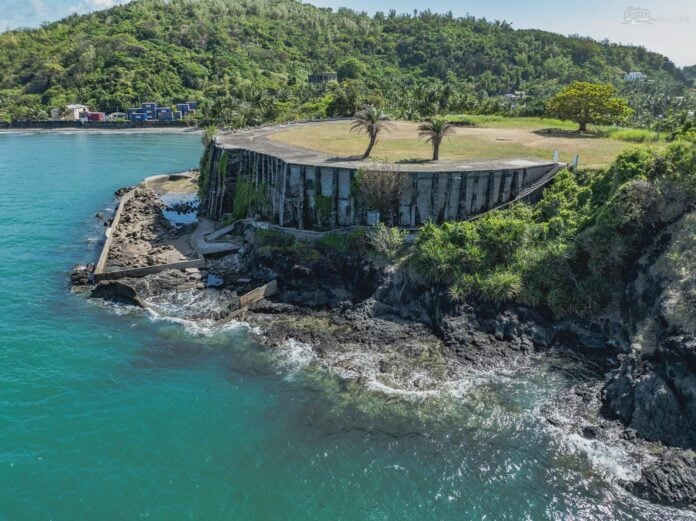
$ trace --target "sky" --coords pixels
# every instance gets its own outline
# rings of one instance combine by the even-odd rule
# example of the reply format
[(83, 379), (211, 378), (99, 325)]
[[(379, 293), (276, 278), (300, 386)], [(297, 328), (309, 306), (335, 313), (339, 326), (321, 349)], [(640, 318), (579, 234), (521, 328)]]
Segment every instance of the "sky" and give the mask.
[[(515, 28), (538, 28), (562, 34), (580, 34), (601, 40), (606, 38), (613, 42), (641, 45), (667, 56), (679, 66), (696, 64), (696, 0), (379, 0), (308, 0), (314, 5), (337, 8), (343, 6), (372, 14), (378, 10), (387, 12), (391, 9), (401, 12), (429, 9), (435, 12), (452, 11), (455, 16), (470, 14), (478, 18), (505, 20)], [(56, 20), (73, 13), (84, 13), (125, 3), (129, 0), (0, 0), (0, 32), (9, 28), (38, 26), (43, 22)]]

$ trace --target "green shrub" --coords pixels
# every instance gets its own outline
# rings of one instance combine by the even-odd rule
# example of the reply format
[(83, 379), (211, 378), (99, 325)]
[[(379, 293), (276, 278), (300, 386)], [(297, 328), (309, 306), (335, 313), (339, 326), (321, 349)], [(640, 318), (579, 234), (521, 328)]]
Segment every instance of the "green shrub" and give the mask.
[(335, 253), (346, 254), (350, 252), (359, 252), (365, 250), (365, 233), (361, 230), (355, 230), (349, 233), (329, 233), (324, 235), (316, 241), (316, 246), (322, 251), (329, 253)]
[(407, 232), (395, 227), (388, 227), (382, 223), (377, 223), (367, 234), (367, 240), (372, 249), (380, 255), (384, 256), (391, 260), (395, 260), (403, 254)]
[(483, 298), (494, 302), (499, 302), (512, 300), (520, 294), (522, 283), (520, 273), (515, 272), (503, 269), (499, 269), (490, 273), (483, 277), (478, 281), (478, 291)]
[(661, 170), (664, 180), (674, 184), (685, 196), (690, 201), (696, 198), (696, 141), (690, 141), (685, 139), (681, 139), (669, 145), (665, 153), (665, 160)]
[(295, 236), (272, 229), (265, 229), (257, 228), (255, 232), (256, 238), (262, 246), (270, 246), (278, 248), (285, 248), (293, 246), (296, 242)]

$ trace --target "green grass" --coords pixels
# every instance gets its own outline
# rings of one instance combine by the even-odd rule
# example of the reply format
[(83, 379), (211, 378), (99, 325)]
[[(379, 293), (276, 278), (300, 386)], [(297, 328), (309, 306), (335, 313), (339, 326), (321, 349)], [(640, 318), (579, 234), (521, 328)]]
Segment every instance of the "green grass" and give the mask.
[(658, 134), (659, 133), (645, 129), (635, 129), (615, 128), (604, 131), (604, 135), (610, 138), (628, 142), (639, 143), (658, 142)]
[(572, 122), (551, 118), (529, 117), (507, 117), (499, 115), (479, 115), (457, 114), (451, 114), (444, 116), (449, 120), (455, 123), (464, 123), (486, 128), (527, 128), (531, 129), (542, 128), (557, 128), (565, 130), (573, 130), (577, 129), (577, 124)]
[[(551, 161), (554, 151), (558, 150), (562, 162), (571, 162), (575, 154), (579, 154), (581, 167), (600, 168), (611, 163), (622, 151), (635, 146), (645, 146), (650, 142), (629, 142), (625, 137), (633, 134), (622, 134), (623, 128), (610, 130), (623, 139), (604, 135), (599, 128), (595, 133), (579, 135), (574, 132), (575, 124), (552, 119), (538, 118), (505, 118), (501, 116), (475, 116), (461, 115), (456, 117), (462, 121), (470, 119), (477, 127), (458, 127), (455, 134), (446, 138), (442, 144), (440, 156), (442, 160), (472, 160), (525, 158)], [(350, 121), (343, 121), (300, 126), (272, 134), (271, 139), (322, 152), (332, 157), (355, 159), (363, 153), (367, 144), (365, 136), (350, 132)], [(391, 132), (380, 134), (371, 158), (378, 161), (401, 162), (429, 160), (432, 156), (431, 146), (418, 139), (417, 123), (399, 121)], [(547, 133), (550, 128), (553, 132)]]

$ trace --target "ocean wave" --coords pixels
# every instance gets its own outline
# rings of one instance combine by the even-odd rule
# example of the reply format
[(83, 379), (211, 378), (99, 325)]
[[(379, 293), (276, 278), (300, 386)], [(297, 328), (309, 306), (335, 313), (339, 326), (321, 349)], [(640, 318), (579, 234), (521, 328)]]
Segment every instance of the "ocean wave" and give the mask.
[(555, 433), (561, 432), (561, 436), (557, 438), (564, 452), (570, 454), (581, 455), (585, 457), (593, 470), (600, 473), (604, 478), (610, 481), (638, 481), (641, 476), (641, 465), (630, 453), (618, 446), (613, 445), (594, 439), (588, 439), (576, 433), (566, 433), (561, 429), (553, 428)]
[(316, 355), (311, 345), (289, 338), (281, 348), (277, 350), (279, 357), (279, 364), (282, 368), (291, 370), (293, 373), (306, 367), (316, 359)]
[(189, 319), (173, 314), (162, 313), (162, 310), (148, 307), (144, 309), (130, 305), (99, 299), (87, 299), (89, 303), (106, 309), (113, 314), (120, 316), (125, 316), (138, 314), (142, 316), (146, 316), (151, 322), (167, 322), (179, 325), (189, 334), (193, 336), (210, 336), (233, 330), (241, 329), (245, 329), (253, 333), (260, 334), (260, 330), (245, 322), (235, 320), (231, 320), (226, 322), (221, 322), (208, 319)]
[(187, 333), (193, 336), (211, 336), (225, 332), (240, 329), (245, 329), (256, 333), (255, 328), (244, 322), (233, 320), (222, 322), (207, 319), (193, 320), (159, 313), (155, 310), (148, 308), (147, 310), (150, 320), (154, 322), (160, 321), (173, 323), (182, 326)]

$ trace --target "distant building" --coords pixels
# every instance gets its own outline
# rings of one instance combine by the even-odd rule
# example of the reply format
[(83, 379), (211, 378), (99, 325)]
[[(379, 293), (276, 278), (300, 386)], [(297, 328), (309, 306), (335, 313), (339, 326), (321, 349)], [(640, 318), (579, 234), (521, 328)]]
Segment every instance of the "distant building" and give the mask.
[(504, 95), (504, 97), (511, 100), (515, 100), (522, 99), (526, 98), (526, 94), (525, 91), (514, 91), (514, 93), (509, 93)]
[(627, 73), (626, 73), (624, 77), (624, 81), (642, 81), (646, 79), (647, 79), (647, 75), (637, 71), (632, 71)]
[(146, 113), (142, 112), (134, 112), (130, 114), (129, 119), (132, 122), (145, 122), (148, 120), (148, 116)]
[(56, 121), (77, 121), (81, 119), (81, 114), (88, 112), (89, 108), (85, 105), (79, 104), (69, 104), (62, 108), (55, 108), (50, 110), (51, 120)]
[(158, 107), (156, 111), (157, 120), (162, 121), (173, 121), (173, 112), (171, 108), (167, 107)]
[(176, 110), (169, 106), (161, 107), (155, 102), (142, 103), (140, 107), (132, 108), (128, 108), (124, 115), (127, 120), (136, 122), (151, 121), (167, 121), (180, 120), (186, 115), (194, 112), (196, 107), (198, 106), (198, 102), (193, 101), (189, 102), (176, 104)]
[(142, 110), (148, 115), (148, 120), (152, 120), (156, 119), (157, 115), (157, 111), (158, 105), (156, 102), (149, 102), (143, 103), (141, 105)]
[(106, 116), (106, 121), (113, 121), (124, 120), (128, 119), (128, 117), (127, 113), (121, 112), (115, 112)]
[(338, 77), (336, 72), (317, 72), (309, 75), (309, 83), (315, 84), (319, 84), (326, 83), (333, 81), (338, 81)]
[(106, 114), (103, 112), (83, 112), (80, 119), (81, 121), (94, 122), (106, 122)]

